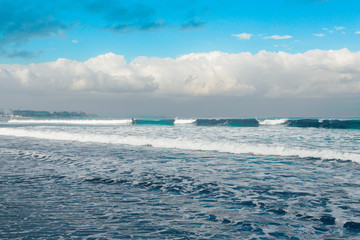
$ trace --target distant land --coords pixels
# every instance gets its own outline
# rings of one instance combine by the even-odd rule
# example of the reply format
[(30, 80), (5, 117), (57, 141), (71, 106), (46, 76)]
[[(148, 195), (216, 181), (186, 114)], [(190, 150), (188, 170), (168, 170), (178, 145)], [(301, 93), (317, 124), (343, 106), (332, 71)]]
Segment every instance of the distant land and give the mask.
[(96, 115), (92, 114), (88, 114), (82, 111), (78, 112), (59, 111), (59, 112), (42, 111), (26, 110), (10, 110), (6, 112), (0, 110), (0, 118), (83, 118), (96, 117)]

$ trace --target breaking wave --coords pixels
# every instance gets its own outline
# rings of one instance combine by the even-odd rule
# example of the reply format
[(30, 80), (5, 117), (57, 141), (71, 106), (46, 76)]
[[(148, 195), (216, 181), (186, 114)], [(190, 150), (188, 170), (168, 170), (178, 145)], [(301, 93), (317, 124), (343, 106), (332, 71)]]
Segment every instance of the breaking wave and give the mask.
[(149, 146), (157, 148), (180, 149), (185, 150), (214, 151), (227, 153), (240, 154), (268, 155), (287, 156), (295, 156), (303, 158), (334, 159), (347, 161), (348, 160), (360, 163), (360, 153), (355, 153), (344, 152), (328, 149), (318, 149), (318, 150), (299, 147), (289, 147), (281, 145), (269, 144), (253, 144), (239, 143), (227, 141), (219, 141), (193, 140), (177, 138), (153, 138), (141, 136), (123, 136), (115, 135), (93, 134), (82, 134), (65, 132), (45, 131), (30, 130), (13, 128), (0, 128), (0, 135), (4, 136), (27, 137), (41, 139), (67, 141), (87, 142), (111, 144), (123, 144), (135, 146)]
[(181, 119), (175, 118), (174, 124), (176, 125), (177, 124), (192, 124), (196, 122), (196, 119)]
[(299, 119), (295, 120), (290, 120), (286, 121), (286, 125), (292, 127), (303, 127), (322, 128), (345, 129), (360, 129), (360, 120), (348, 120), (328, 119), (330, 120), (324, 119)]
[(54, 124), (75, 125), (120, 125), (131, 124), (131, 119), (104, 120), (90, 119), (60, 119), (10, 119), (7, 123), (14, 124)]
[(193, 124), (197, 126), (216, 126), (239, 127), (252, 127), (280, 125), (287, 127), (314, 128), (348, 129), (360, 129), (360, 120), (358, 119), (347, 120), (333, 119), (257, 119), (253, 118), (237, 119), (187, 119), (169, 118), (167, 119), (117, 119), (110, 120), (92, 119), (11, 119), (6, 123), (13, 124), (48, 124), (79, 125), (125, 125), (129, 124), (144, 125), (174, 125)]
[(284, 124), (289, 120), (287, 119), (267, 119), (263, 120), (256, 120), (258, 121), (260, 125), (280, 125)]

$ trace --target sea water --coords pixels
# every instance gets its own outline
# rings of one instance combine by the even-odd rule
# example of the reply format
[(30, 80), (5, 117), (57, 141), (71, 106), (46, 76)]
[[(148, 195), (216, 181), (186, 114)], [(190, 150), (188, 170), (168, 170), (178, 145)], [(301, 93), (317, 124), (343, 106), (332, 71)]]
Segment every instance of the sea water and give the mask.
[(92, 120), (58, 119), (15, 119), (0, 121), (0, 239), (356, 239), (360, 237), (360, 119), (134, 119), (96, 119)]

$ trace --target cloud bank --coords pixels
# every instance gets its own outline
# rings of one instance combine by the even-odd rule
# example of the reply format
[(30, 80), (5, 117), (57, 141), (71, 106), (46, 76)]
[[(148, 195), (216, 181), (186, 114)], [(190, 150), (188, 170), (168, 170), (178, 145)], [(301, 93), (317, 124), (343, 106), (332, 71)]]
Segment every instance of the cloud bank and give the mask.
[(181, 56), (175, 59), (171, 58), (156, 58), (140, 57), (129, 63), (126, 62), (123, 56), (109, 53), (95, 57), (83, 62), (66, 59), (59, 59), (53, 62), (25, 65), (0, 65), (0, 92), (17, 94), (38, 95), (58, 95), (75, 96), (82, 94), (88, 97), (103, 95), (122, 95), (173, 97), (206, 96), (250, 96), (270, 98), (292, 97), (303, 98), (316, 98), (336, 96), (360, 97), (360, 52), (352, 52), (347, 49), (325, 51), (321, 50), (313, 50), (300, 54), (291, 54), (283, 52), (273, 52), (261, 51), (256, 54), (247, 53), (231, 54), (222, 52), (194, 53)]

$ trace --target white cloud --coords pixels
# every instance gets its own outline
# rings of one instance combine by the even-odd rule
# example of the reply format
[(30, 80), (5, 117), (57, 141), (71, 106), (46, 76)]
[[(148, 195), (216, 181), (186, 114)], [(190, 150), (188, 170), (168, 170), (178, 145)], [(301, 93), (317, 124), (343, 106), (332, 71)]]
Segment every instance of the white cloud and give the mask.
[(360, 31), (355, 31), (355, 34), (360, 34)]
[(284, 36), (277, 35), (274, 35), (270, 36), (264, 37), (264, 39), (272, 39), (279, 40), (286, 39), (290, 39), (293, 37), (289, 35), (282, 35)]
[(78, 44), (79, 41), (75, 39), (71, 41), (73, 42), (71, 43)]
[(317, 37), (323, 37), (326, 35), (322, 33), (314, 33), (313, 35)]
[(344, 28), (346, 27), (339, 26), (335, 26), (334, 29), (338, 31), (346, 29)]
[(346, 49), (325, 51), (321, 50), (312, 50), (304, 53), (292, 54), (281, 52), (272, 52), (262, 51), (256, 54), (247, 53), (231, 54), (221, 52), (195, 53), (184, 55), (175, 59), (169, 58), (154, 58), (140, 57), (129, 63), (126, 62), (123, 56), (110, 53), (98, 56), (83, 62), (64, 59), (46, 63), (25, 65), (0, 65), (0, 92), (10, 92), (20, 94), (35, 95), (39, 94), (77, 96), (83, 93), (89, 98), (95, 94), (137, 95), (159, 96), (175, 98), (181, 96), (232, 96), (285, 97), (296, 97), (300, 98), (313, 97), (327, 97), (336, 95), (360, 97), (360, 52), (352, 52)]
[(232, 34), (232, 36), (234, 36), (238, 38), (238, 39), (245, 40), (250, 40), (250, 39), (252, 36), (252, 34), (248, 33), (242, 33), (238, 34)]

